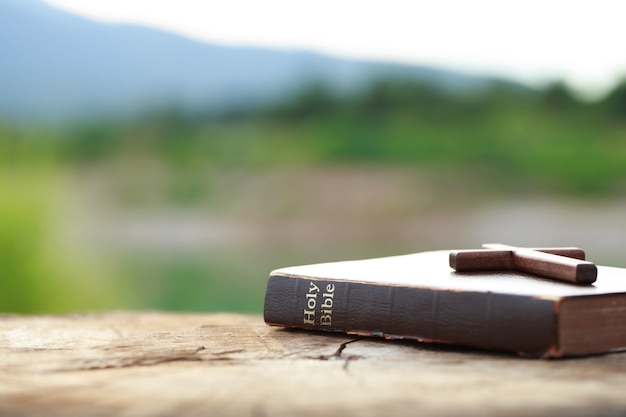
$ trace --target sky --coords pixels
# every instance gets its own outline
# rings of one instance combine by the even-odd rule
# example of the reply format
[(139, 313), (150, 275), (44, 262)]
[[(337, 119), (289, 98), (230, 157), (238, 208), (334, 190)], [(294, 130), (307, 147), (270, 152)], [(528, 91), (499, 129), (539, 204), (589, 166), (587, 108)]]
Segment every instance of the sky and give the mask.
[(502, 76), (537, 86), (558, 80), (563, 81), (582, 97), (592, 98), (602, 96), (621, 79), (626, 77), (626, 1), (622, 0), (511, 0), (507, 1), (489, 0), (320, 0), (312, 1), (276, 0), (44, 0), (49, 4), (88, 17), (108, 22), (141, 24), (163, 29), (196, 39), (223, 44), (310, 50), (348, 58), (369, 59), (438, 67), (482, 75)]

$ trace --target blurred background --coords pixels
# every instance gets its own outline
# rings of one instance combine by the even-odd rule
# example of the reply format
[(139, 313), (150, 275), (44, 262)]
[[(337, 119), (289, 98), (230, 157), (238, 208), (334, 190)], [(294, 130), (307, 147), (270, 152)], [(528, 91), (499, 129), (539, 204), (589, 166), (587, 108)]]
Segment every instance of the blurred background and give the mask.
[(444, 1), (438, 5), (393, 0), (383, 6), (365, 2), (260, 2), (142, 1), (0, 0), (0, 311), (21, 313), (143, 309), (261, 312), (267, 276), (272, 269), (292, 265), (402, 254), (426, 250), (472, 248), (488, 242), (535, 246), (581, 246), (596, 263), (626, 267), (626, 56), (619, 2), (524, 4)]

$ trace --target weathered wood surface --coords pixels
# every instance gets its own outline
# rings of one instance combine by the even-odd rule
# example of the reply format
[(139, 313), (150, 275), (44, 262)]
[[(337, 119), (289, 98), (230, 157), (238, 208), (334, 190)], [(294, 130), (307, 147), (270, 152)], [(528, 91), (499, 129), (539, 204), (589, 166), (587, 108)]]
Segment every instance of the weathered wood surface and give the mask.
[(146, 313), (135, 312), (64, 316), (0, 316), (0, 414), (15, 416), (74, 416), (78, 415), (153, 416), (329, 416), (427, 415), (434, 416), (539, 416), (626, 416), (626, 352), (585, 358), (561, 360), (523, 359), (508, 355), (441, 346), (285, 330), (266, 326), (260, 317), (243, 315)]

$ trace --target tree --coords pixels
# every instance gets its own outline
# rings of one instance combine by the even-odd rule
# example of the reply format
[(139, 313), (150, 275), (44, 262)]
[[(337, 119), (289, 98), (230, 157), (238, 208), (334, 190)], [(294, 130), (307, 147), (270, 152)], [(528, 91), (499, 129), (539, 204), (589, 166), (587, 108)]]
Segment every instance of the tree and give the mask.
[(601, 103), (606, 110), (612, 117), (616, 117), (618, 120), (626, 122), (626, 78), (623, 78), (615, 87), (605, 98)]

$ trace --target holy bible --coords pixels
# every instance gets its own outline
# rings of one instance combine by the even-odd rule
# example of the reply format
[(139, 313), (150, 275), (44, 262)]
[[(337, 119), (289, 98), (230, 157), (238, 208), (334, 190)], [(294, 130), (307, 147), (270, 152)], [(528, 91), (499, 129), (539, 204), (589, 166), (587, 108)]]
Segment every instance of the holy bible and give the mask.
[(515, 352), (523, 356), (550, 357), (576, 356), (626, 350), (626, 269), (597, 266), (597, 280), (591, 285), (575, 285), (513, 270), (470, 272), (458, 272), (449, 267), (449, 251), (433, 251), (400, 256), (289, 267), (271, 271), (265, 298), (264, 319), (269, 325), (399, 339), (451, 344), (494, 350)]

